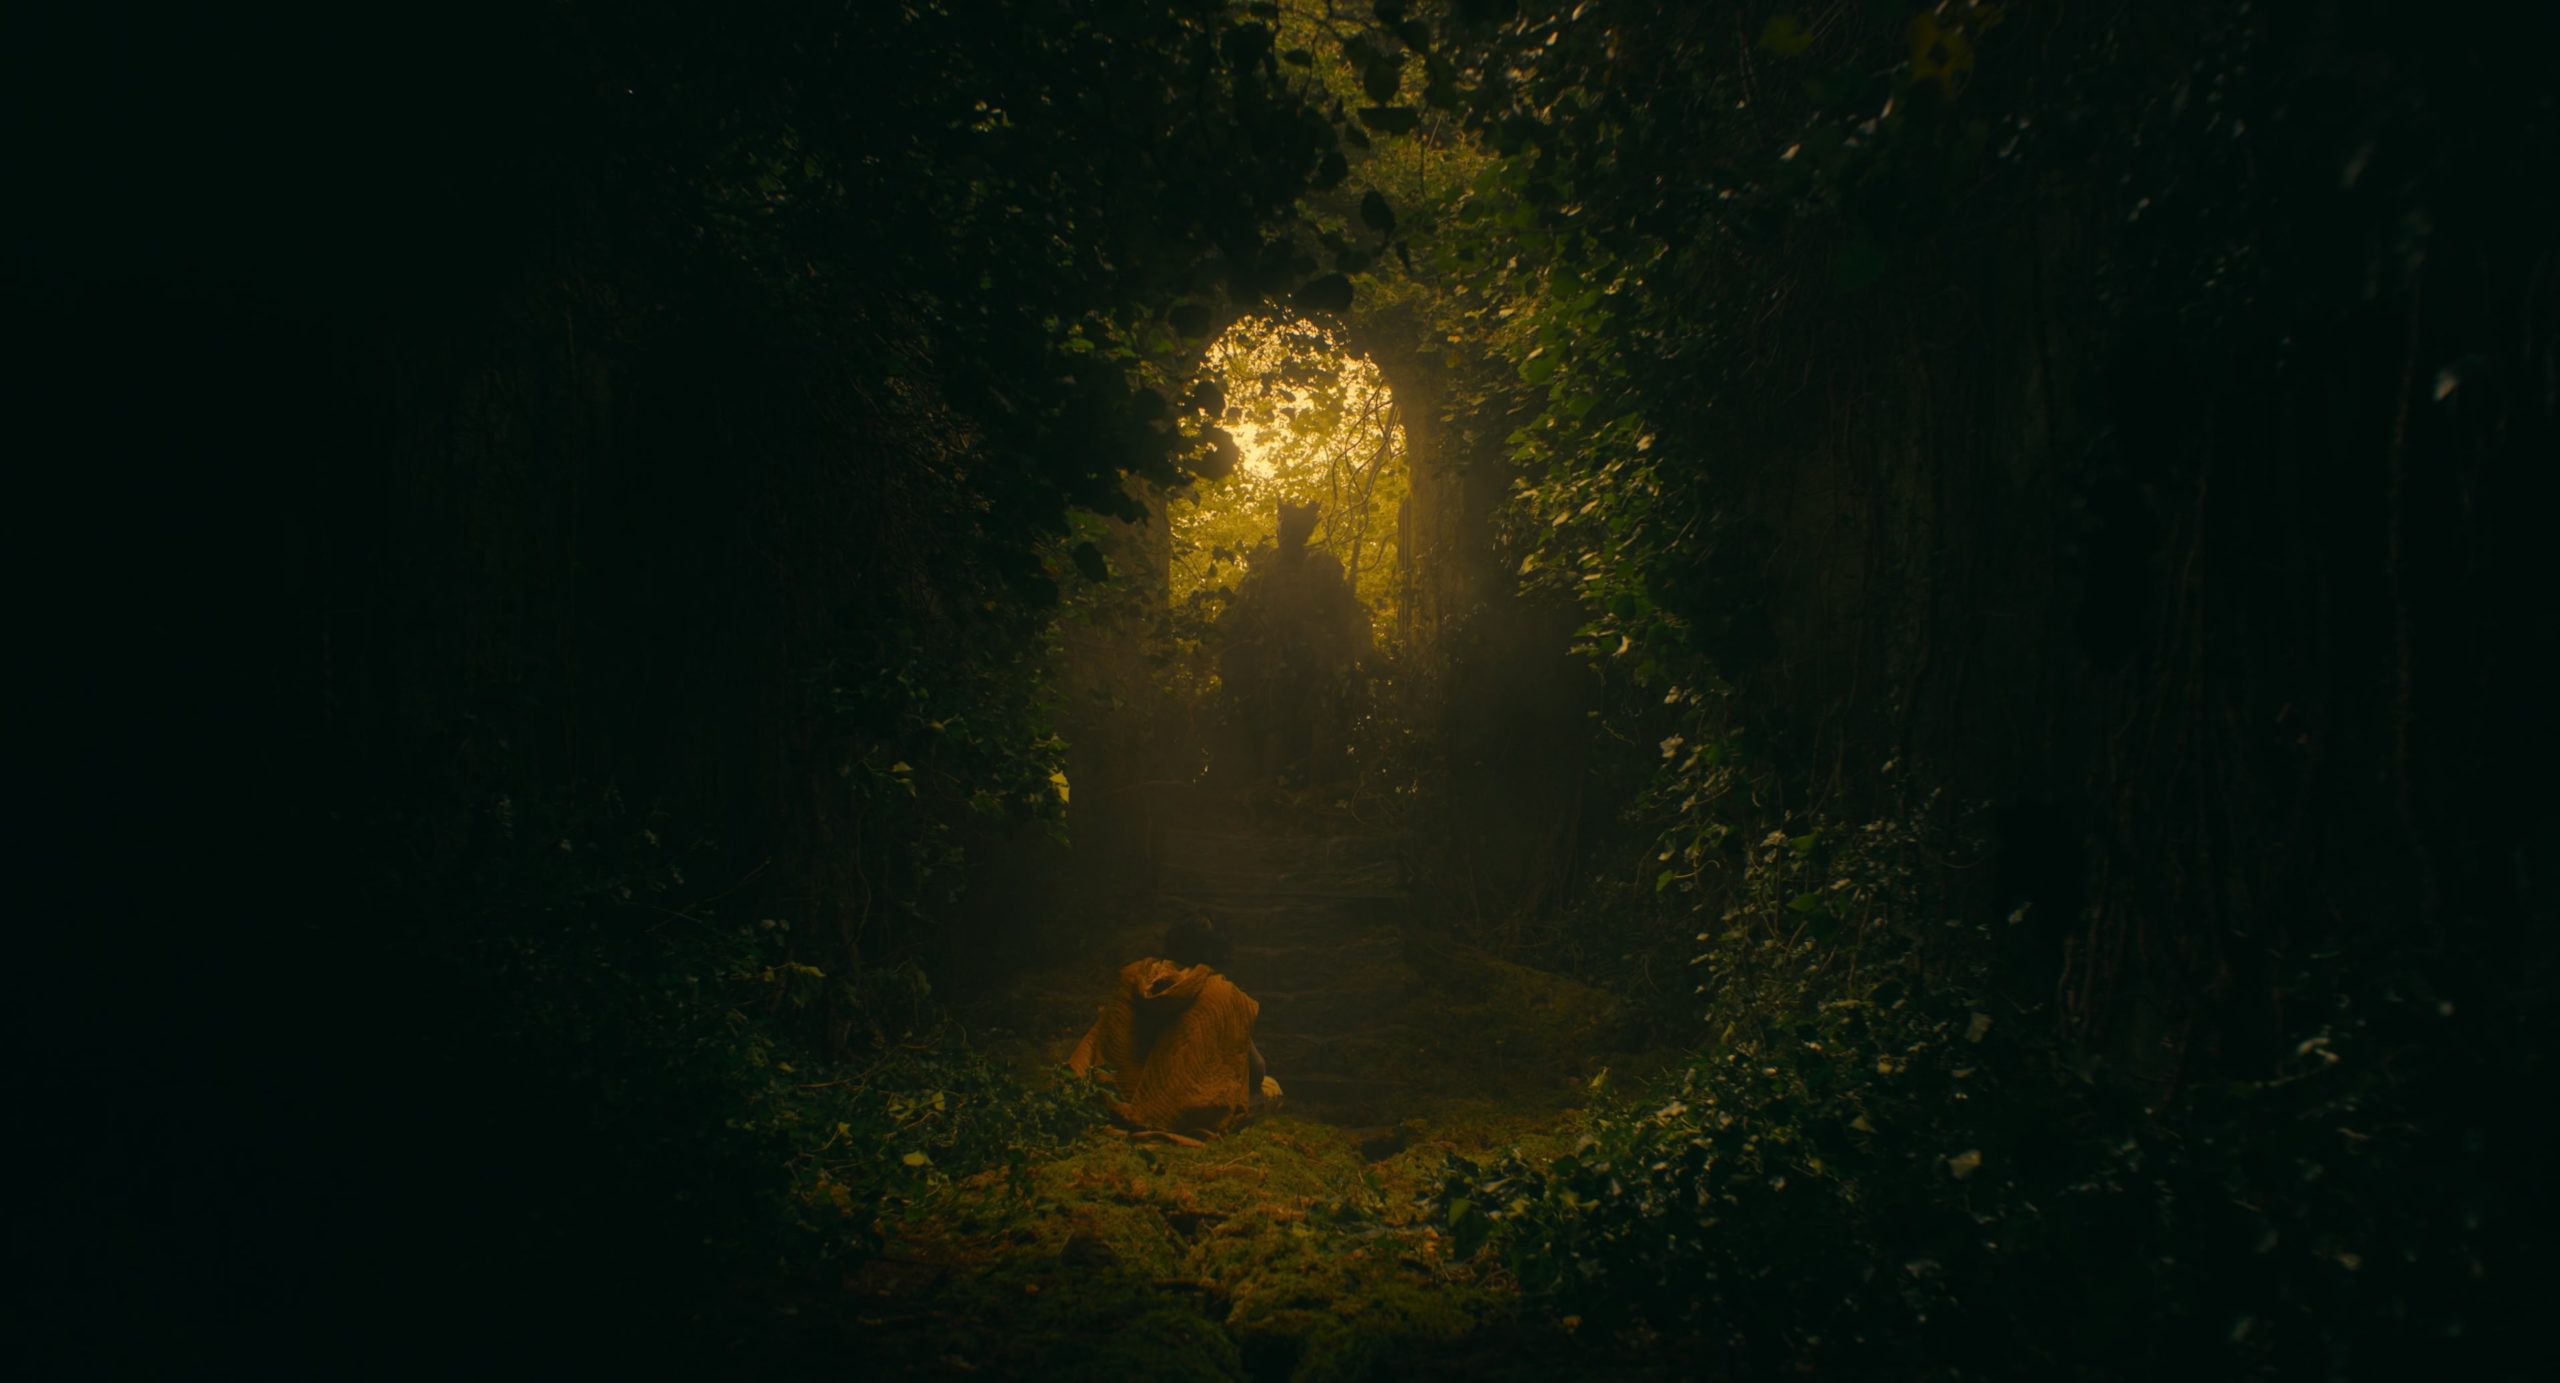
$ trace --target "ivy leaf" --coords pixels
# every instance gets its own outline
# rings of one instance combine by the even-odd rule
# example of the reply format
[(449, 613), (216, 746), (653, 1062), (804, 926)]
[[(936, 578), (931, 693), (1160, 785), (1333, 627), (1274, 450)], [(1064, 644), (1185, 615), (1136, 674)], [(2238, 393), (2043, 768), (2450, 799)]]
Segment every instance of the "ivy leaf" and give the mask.
[(1362, 75), (1362, 87), (1365, 94), (1374, 102), (1382, 104), (1393, 101), (1399, 91), (1401, 80), (1401, 60), (1393, 56), (1377, 56), (1366, 62)]
[(1214, 322), (1214, 316), (1210, 308), (1203, 304), (1185, 303), (1174, 306), (1168, 313), (1168, 321), (1184, 337), (1196, 339), (1207, 336)]
[(902, 1164), (910, 1168), (921, 1168), (931, 1165), (931, 1159), (926, 1153), (919, 1151), (912, 1151), (903, 1155), (901, 1159)]
[(1072, 551), (1072, 559), (1080, 575), (1092, 582), (1103, 582), (1109, 580), (1110, 570), (1107, 560), (1096, 545), (1088, 541), (1077, 544)]
[(1780, 56), (1791, 57), (1803, 52), (1812, 44), (1813, 36), (1794, 15), (1780, 14), (1771, 17), (1764, 26), (1758, 42), (1760, 48)]
[(1953, 96), (1974, 67), (1973, 49), (1960, 23), (1953, 27), (1941, 26), (1933, 15), (1924, 13), (1913, 18), (1906, 31), (1911, 55), (1910, 75), (1912, 82), (1935, 81), (1946, 95)]
[(1492, 1227), (1491, 1220), (1469, 1200), (1461, 1199), (1452, 1203), (1449, 1214), (1453, 1255), (1460, 1260), (1471, 1258), (1489, 1237)]
[(1419, 113), (1409, 108), (1390, 106), (1375, 106), (1361, 108), (1358, 114), (1361, 124), (1381, 134), (1407, 134), (1418, 128)]
[(1228, 30), (1221, 38), (1221, 48), (1231, 64), (1240, 67), (1248, 65), (1256, 61), (1273, 46), (1274, 36), (1269, 28), (1259, 23), (1247, 23)]
[(1338, 313), (1348, 311), (1353, 301), (1353, 286), (1346, 274), (1335, 272), (1321, 276), (1303, 285), (1294, 296), (1294, 302), (1301, 310)]
[(1364, 194), (1360, 206), (1360, 214), (1364, 224), (1382, 233), (1391, 232), (1396, 224), (1396, 218), (1390, 205), (1379, 191), (1371, 190)]
[(1234, 471), (1240, 459), (1240, 450), (1230, 434), (1221, 429), (1211, 429), (1205, 434), (1209, 446), (1205, 453), (1196, 453), (1186, 461), (1187, 468), (1198, 478), (1212, 482), (1224, 479)]

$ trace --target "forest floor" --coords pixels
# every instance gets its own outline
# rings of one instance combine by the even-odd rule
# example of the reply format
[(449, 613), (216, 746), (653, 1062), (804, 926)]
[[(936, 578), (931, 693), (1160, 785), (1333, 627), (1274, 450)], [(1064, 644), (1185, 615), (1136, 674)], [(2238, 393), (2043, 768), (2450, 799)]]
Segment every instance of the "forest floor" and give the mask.
[(1287, 1093), (1278, 1108), (1200, 1149), (1097, 1133), (1041, 1165), (992, 1171), (965, 1182), (844, 1282), (864, 1363), (888, 1376), (1313, 1380), (1430, 1376), (1517, 1378), (1654, 1376), (1598, 1362), (1631, 1353), (1576, 1336), (1578, 1321), (1531, 1319), (1498, 1266), (1456, 1261), (1445, 1231), (1421, 1206), (1452, 1154), (1571, 1148), (1596, 1081), (1634, 1079), (1670, 1060), (1667, 1053), (1630, 1053), (1623, 1006), (1603, 991), (1420, 935), (1393, 839), (1308, 821), (1254, 823), (1230, 819), (1169, 834), (1155, 913), (1109, 927), (1073, 960), (1020, 975), (980, 1005), (990, 1045), (1029, 1069), (1062, 1063), (1125, 961), (1155, 952), (1165, 919), (1205, 908), (1235, 942), (1229, 976), (1262, 1004), (1257, 1040)]

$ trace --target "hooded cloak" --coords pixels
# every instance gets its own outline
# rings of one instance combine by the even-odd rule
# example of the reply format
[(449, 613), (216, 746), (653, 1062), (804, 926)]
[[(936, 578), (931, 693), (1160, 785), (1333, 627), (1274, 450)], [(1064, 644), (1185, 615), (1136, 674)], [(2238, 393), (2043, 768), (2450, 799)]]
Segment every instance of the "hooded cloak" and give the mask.
[(1162, 959), (1148, 957), (1121, 968), (1115, 991), (1069, 1059), (1070, 1068), (1079, 1073), (1107, 1066), (1121, 1098), (1113, 1103), (1114, 1114), (1134, 1127), (1184, 1133), (1224, 1130), (1246, 1112), (1253, 1098), (1254, 1057), (1252, 1030), (1260, 1006), (1238, 987), (1204, 963), (1184, 968)]

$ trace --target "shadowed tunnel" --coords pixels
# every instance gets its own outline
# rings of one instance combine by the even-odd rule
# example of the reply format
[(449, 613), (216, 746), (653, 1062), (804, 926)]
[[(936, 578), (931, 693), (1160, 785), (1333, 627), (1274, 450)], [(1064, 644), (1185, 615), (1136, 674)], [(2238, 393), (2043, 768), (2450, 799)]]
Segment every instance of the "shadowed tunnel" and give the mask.
[(2560, 497), (2560, 328), (2549, 16), (2417, 22), (2380, 5), (1442, 0), (541, 4), (417, 18), (22, 7), (0, 22), (14, 189), (4, 281), (15, 592), (12, 1351), (25, 1377), (563, 1374), (1178, 1379), (2524, 1376), (2544, 1236), (2557, 817), (2542, 530)]

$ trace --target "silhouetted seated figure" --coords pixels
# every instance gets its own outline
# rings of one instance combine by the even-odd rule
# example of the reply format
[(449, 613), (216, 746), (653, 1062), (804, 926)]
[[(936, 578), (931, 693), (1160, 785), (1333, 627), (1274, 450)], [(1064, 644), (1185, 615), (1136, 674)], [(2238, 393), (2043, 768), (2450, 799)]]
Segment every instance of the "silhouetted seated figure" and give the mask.
[(1225, 940), (1205, 917), (1195, 916), (1170, 931), (1165, 949), (1176, 958), (1146, 957), (1121, 968), (1114, 992), (1070, 1058), (1069, 1067), (1079, 1073), (1109, 1067), (1119, 1097), (1112, 1106), (1116, 1118), (1136, 1129), (1185, 1136), (1228, 1131), (1258, 1103), (1278, 1098), (1280, 1088), (1268, 1076), (1252, 1035), (1260, 1006), (1201, 957), (1227, 954)]
[(1369, 646), (1369, 619), (1336, 557), (1306, 548), (1320, 512), (1317, 505), (1282, 503), (1276, 541), (1257, 550), (1219, 623), (1220, 675), (1230, 720), (1255, 748), (1253, 769), (1264, 779), (1309, 784), (1331, 780), (1350, 715), (1351, 685), (1356, 665)]

